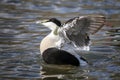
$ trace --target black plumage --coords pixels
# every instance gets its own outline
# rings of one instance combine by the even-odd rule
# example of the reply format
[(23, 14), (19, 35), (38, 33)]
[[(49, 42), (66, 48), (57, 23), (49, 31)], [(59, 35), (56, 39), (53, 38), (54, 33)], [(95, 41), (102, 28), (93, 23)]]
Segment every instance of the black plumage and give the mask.
[(53, 22), (59, 27), (61, 27), (61, 23), (58, 19), (54, 18), (50, 18), (52, 19), (49, 19), (49, 22)]
[(43, 59), (46, 63), (51, 64), (64, 65), (70, 65), (79, 66), (80, 64), (77, 58), (71, 54), (66, 51), (57, 49), (58, 48), (48, 48), (48, 49), (44, 51), (42, 55)]

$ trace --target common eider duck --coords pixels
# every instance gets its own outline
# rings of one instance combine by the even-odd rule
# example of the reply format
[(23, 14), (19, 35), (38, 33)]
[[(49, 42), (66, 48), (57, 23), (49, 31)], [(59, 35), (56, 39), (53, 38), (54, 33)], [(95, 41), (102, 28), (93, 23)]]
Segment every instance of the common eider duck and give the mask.
[(92, 35), (98, 31), (104, 25), (105, 21), (105, 17), (100, 15), (90, 15), (88, 16), (81, 16), (73, 18), (67, 21), (62, 25), (60, 21), (58, 19), (54, 18), (43, 20), (39, 20), (35, 23), (40, 24), (41, 24), (50, 29), (51, 30), (50, 34), (49, 34), (41, 41), (40, 46), (40, 52), (42, 56), (44, 61), (49, 64), (65, 65), (82, 66), (88, 65), (87, 61), (82, 57), (79, 54), (81, 50), (84, 50), (89, 51), (90, 49), (90, 40), (89, 35)]

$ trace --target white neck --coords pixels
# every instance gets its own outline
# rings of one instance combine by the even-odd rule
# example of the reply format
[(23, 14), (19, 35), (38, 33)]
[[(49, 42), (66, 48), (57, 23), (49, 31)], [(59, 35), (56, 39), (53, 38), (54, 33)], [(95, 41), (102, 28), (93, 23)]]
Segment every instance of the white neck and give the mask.
[(46, 27), (47, 27), (51, 30), (53, 31), (57, 28), (59, 27), (54, 23), (52, 22), (48, 22), (46, 23), (41, 23)]

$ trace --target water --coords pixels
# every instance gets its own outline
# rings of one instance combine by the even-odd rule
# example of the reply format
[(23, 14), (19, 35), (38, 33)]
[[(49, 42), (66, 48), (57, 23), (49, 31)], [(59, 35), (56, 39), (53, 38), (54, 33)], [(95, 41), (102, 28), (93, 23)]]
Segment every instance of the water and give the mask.
[[(120, 9), (120, 0), (60, 0), (44, 0), (46, 1), (40, 0), (1, 0), (0, 3), (0, 80), (119, 80), (120, 78), (120, 45), (120, 12), (119, 7)], [(91, 51), (87, 52), (82, 52), (81, 55), (85, 57), (88, 61), (90, 65), (86, 67), (79, 67), (81, 68), (70, 66), (64, 66), (50, 65), (46, 64), (43, 62), (39, 52), (39, 44), (41, 40), (44, 36), (48, 34), (50, 30), (40, 25), (35, 24), (35, 21), (39, 18), (41, 19), (55, 17), (59, 19), (63, 22), (69, 19), (79, 15), (86, 15), (89, 14), (101, 14), (106, 16), (107, 17), (107, 21), (109, 24), (100, 30), (96, 35), (92, 36), (91, 35), (92, 42)]]

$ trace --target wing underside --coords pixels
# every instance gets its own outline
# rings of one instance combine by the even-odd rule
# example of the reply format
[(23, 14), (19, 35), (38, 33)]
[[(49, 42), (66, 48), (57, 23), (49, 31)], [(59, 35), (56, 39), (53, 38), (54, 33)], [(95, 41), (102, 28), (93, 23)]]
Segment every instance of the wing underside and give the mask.
[(100, 15), (96, 15), (92, 16), (93, 15), (89, 16), (82, 16), (76, 17), (67, 21), (63, 26), (62, 28), (61, 26), (60, 32), (60, 36), (64, 38), (63, 39), (67, 42), (72, 42), (75, 46), (79, 47), (88, 46), (89, 44), (89, 39), (90, 41), (89, 37), (90, 33), (92, 35), (96, 33), (96, 31), (97, 33), (99, 29), (101, 29), (105, 22), (105, 17)]

